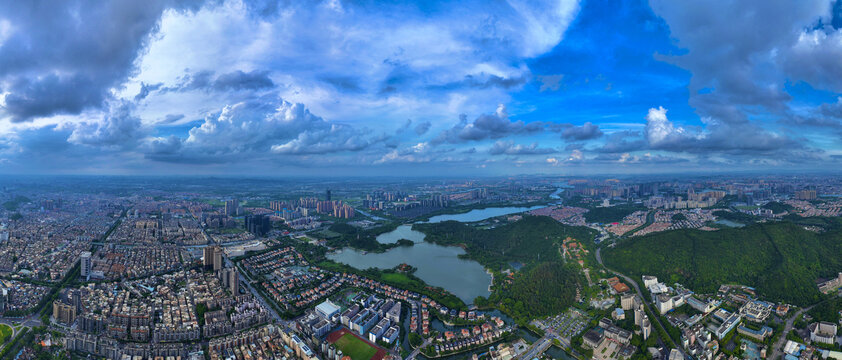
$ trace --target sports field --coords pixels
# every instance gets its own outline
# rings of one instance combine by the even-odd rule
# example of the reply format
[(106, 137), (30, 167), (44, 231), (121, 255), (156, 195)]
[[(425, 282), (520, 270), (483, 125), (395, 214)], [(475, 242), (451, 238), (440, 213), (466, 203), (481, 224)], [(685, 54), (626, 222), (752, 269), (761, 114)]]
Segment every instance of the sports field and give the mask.
[(336, 341), (335, 344), (345, 355), (350, 356), (354, 360), (368, 360), (372, 358), (377, 351), (377, 350), (352, 334), (345, 334)]
[(332, 343), (347, 356), (351, 357), (352, 360), (377, 360), (382, 359), (385, 355), (385, 351), (372, 345), (368, 342), (350, 331), (346, 329), (340, 329), (329, 335), (327, 340)]

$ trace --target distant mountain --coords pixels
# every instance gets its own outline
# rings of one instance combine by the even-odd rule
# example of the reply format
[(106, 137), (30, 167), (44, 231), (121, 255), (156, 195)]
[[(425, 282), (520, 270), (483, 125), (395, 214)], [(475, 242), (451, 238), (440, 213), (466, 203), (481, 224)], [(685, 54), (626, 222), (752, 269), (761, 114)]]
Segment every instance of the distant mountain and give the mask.
[[(783, 301), (799, 305), (810, 304), (820, 300), (821, 295), (816, 286), (817, 278), (835, 276), (842, 268), (842, 230), (838, 219), (804, 219), (801, 225), (790, 221), (755, 224), (742, 228), (726, 229), (717, 231), (679, 230), (652, 234), (638, 238), (631, 238), (604, 252), (603, 256), (606, 266), (629, 275), (653, 275), (670, 284), (678, 282), (697, 292), (715, 292), (721, 283), (736, 283), (755, 287), (760, 295), (770, 300)], [(820, 225), (826, 230), (821, 233), (805, 230), (803, 225)]]

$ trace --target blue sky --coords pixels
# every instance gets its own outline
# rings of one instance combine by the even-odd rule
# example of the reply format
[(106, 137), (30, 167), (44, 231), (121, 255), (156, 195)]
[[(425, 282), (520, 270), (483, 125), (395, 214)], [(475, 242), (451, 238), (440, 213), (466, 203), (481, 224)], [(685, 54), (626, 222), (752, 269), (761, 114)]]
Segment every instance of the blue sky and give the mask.
[(60, 3), (10, 2), (0, 4), (0, 173), (122, 174), (329, 175), (492, 175), (533, 173), (569, 175), (676, 172), (833, 170), (842, 163), (842, 1), (768, 1), (761, 3), (730, 1), (509, 1), (411, 2), (339, 1), (289, 2), (228, 0), (72, 1)]

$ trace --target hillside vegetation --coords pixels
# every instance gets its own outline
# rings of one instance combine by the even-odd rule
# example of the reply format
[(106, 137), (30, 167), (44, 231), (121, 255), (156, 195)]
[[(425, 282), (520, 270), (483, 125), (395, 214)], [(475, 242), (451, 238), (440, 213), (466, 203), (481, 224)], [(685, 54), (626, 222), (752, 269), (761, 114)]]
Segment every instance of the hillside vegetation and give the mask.
[(557, 314), (562, 312), (575, 302), (576, 291), (584, 282), (580, 271), (570, 265), (566, 265), (557, 260), (552, 262), (545, 262), (516, 273), (511, 284), (504, 284), (487, 299), (479, 298), (474, 303), (479, 306), (495, 306), (515, 319), (522, 324), (526, 324), (531, 319)]
[[(398, 226), (395, 224), (390, 224), (372, 228), (363, 229), (344, 223), (335, 223), (327, 229), (335, 235), (330, 237), (324, 236), (329, 246), (334, 247), (351, 247), (357, 249), (369, 251), (382, 251), (398, 245), (392, 244), (380, 244), (376, 239), (378, 235), (392, 231)], [(325, 234), (319, 233), (314, 233), (315, 236), (321, 237)]]
[(763, 208), (771, 210), (774, 214), (778, 214), (786, 212), (790, 212), (794, 210), (794, 208), (790, 205), (784, 203), (778, 202), (773, 201), (773, 202), (766, 203), (763, 207)]
[(426, 233), (425, 241), (442, 245), (456, 245), (463, 246), (467, 253), (465, 257), (478, 261), (487, 268), (498, 271), (509, 266), (509, 262), (515, 261), (527, 264), (560, 259), (558, 244), (568, 236), (586, 243), (591, 242), (594, 235), (591, 229), (584, 227), (575, 227), (562, 224), (549, 217), (541, 216), (524, 216), (521, 220), (491, 229), (479, 229), (471, 225), (455, 221), (415, 224), (412, 229)]
[(722, 283), (737, 283), (756, 287), (760, 295), (770, 300), (783, 301), (803, 306), (819, 301), (822, 296), (816, 285), (816, 278), (831, 276), (842, 270), (842, 237), (838, 220), (833, 220), (822, 233), (811, 232), (792, 222), (759, 223), (744, 227), (709, 232), (696, 230), (678, 230), (652, 234), (638, 238), (630, 239), (603, 253), (605, 264), (609, 267), (629, 275), (639, 276), (644, 274), (655, 275), (667, 283), (679, 282), (698, 292), (714, 292)]
[(606, 223), (619, 222), (623, 220), (623, 218), (636, 211), (647, 210), (647, 208), (639, 205), (629, 204), (621, 204), (608, 207), (597, 207), (591, 208), (588, 212), (584, 214), (585, 221), (589, 223)]

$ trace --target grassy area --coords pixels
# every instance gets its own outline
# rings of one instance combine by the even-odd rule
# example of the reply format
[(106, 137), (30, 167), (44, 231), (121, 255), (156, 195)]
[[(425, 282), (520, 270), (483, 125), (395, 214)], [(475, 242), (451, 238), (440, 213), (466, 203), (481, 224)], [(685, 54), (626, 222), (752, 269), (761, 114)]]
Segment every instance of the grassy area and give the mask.
[(11, 336), (13, 332), (12, 328), (9, 326), (5, 324), (0, 324), (0, 344), (4, 344), (8, 341)]
[(342, 234), (327, 229), (323, 229), (323, 230), (315, 232), (314, 234), (318, 235), (326, 239), (331, 239), (338, 238), (342, 236)]
[(337, 340), (334, 345), (346, 355), (350, 357), (353, 360), (369, 360), (377, 353), (377, 349), (353, 335), (349, 333), (344, 335)]
[(413, 281), (405, 274), (401, 273), (384, 273), (381, 278), (386, 282), (398, 285), (412, 285)]

